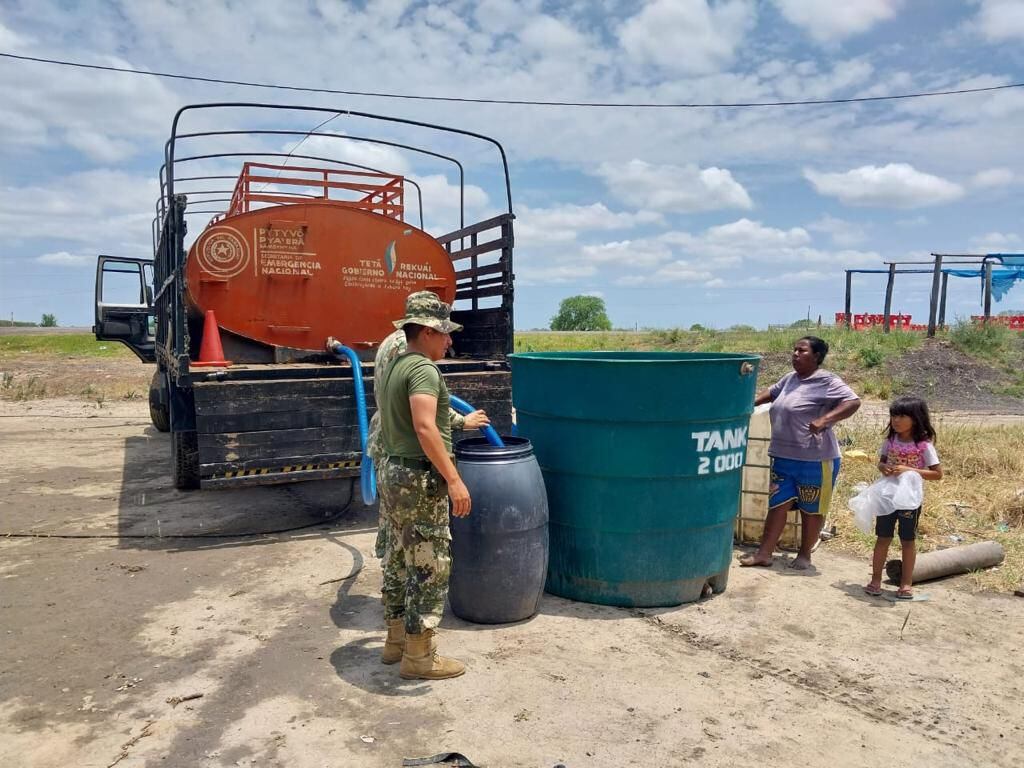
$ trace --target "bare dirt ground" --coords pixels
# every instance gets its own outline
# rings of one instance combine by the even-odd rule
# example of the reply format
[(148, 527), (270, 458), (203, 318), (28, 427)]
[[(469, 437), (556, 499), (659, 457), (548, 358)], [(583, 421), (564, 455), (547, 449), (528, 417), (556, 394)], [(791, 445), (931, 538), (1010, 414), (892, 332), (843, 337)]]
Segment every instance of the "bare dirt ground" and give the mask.
[(932, 340), (922, 346), (887, 361), (886, 372), (907, 391), (925, 398), (934, 410), (968, 410), (1015, 414), (1024, 414), (1024, 402), (1019, 398), (996, 393), (1007, 377), (1006, 373), (990, 365), (983, 364), (959, 351), (946, 340)]
[[(469, 664), (467, 676), (439, 683), (402, 682), (395, 668), (380, 665), (379, 563), (372, 556), (376, 512), (357, 501), (347, 509), (349, 483), (311, 484), (232, 491), (180, 493), (170, 488), (168, 437), (150, 428), (145, 400), (104, 403), (52, 399), (0, 404), (0, 766), (400, 766), (403, 758), (456, 750), (489, 767), (729, 766), (753, 764), (856, 766), (1018, 766), (1024, 758), (1024, 599), (971, 593), (960, 579), (924, 586), (932, 600), (901, 605), (862, 594), (868, 564), (819, 549), (815, 570), (802, 574), (783, 567), (733, 570), (725, 594), (679, 608), (638, 611), (595, 606), (544, 596), (538, 616), (513, 626), (477, 626), (446, 616), (442, 647)], [(170, 538), (176, 535), (253, 533), (304, 525), (291, 533), (227, 538)]]

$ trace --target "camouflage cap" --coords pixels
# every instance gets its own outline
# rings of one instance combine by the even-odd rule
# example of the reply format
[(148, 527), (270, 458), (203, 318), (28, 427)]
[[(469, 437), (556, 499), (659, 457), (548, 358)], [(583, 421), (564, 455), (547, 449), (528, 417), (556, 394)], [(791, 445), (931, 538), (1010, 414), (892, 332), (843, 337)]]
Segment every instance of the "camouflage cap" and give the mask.
[(462, 330), (463, 326), (450, 320), (451, 306), (441, 301), (437, 294), (430, 291), (419, 291), (409, 295), (406, 300), (406, 312), (405, 317), (394, 322), (395, 328), (402, 328), (407, 324), (415, 324), (429, 327), (444, 333), (449, 333)]

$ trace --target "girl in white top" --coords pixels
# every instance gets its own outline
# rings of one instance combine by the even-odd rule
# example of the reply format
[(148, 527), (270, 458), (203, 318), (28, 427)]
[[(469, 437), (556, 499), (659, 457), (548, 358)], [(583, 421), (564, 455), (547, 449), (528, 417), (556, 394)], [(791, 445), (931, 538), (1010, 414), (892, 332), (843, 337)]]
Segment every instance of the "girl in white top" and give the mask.
[[(916, 472), (925, 480), (940, 480), (944, 475), (933, 443), (936, 436), (925, 401), (917, 397), (901, 397), (890, 404), (890, 419), (886, 439), (879, 452), (879, 471), (886, 476), (894, 476), (906, 472)], [(863, 589), (869, 595), (877, 596), (882, 594), (881, 584), (882, 572), (890, 545), (898, 526), (902, 550), (902, 571), (900, 587), (896, 595), (899, 599), (913, 599), (912, 580), (916, 556), (916, 535), (921, 507), (913, 510), (898, 510), (890, 514), (877, 517), (875, 530), (877, 538), (872, 559), (872, 579)]]

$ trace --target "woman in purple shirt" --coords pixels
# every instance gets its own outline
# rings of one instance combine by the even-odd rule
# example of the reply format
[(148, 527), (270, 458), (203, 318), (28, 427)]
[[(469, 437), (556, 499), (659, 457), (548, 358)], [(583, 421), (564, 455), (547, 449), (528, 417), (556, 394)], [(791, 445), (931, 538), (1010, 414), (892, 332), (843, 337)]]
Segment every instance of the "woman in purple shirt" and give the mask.
[(820, 368), (828, 352), (828, 344), (820, 338), (808, 336), (797, 340), (792, 353), (793, 371), (756, 396), (755, 405), (771, 402), (770, 416), (772, 431), (769, 447), (771, 470), (769, 508), (759, 549), (739, 559), (742, 566), (771, 566), (775, 547), (785, 526), (789, 511), (795, 507), (801, 512), (802, 537), (800, 550), (790, 567), (802, 570), (810, 567), (812, 548), (819, 538), (824, 517), (827, 513), (840, 463), (840, 450), (831, 426), (857, 412), (861, 400), (844, 381), (835, 374)]

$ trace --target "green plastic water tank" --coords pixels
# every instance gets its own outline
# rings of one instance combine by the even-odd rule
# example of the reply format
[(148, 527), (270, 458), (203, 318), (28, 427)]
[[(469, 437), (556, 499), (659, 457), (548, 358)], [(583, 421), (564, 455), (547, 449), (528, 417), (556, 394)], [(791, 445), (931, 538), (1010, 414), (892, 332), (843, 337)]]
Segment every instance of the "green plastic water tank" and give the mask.
[(698, 600), (707, 584), (717, 593), (726, 588), (745, 452), (760, 357), (746, 354), (647, 352), (548, 352), (511, 355), (513, 400), (519, 433), (531, 440), (545, 480), (549, 504), (549, 562), (546, 589), (553, 594), (582, 601), (621, 606), (665, 606)]

